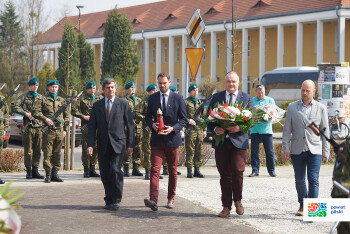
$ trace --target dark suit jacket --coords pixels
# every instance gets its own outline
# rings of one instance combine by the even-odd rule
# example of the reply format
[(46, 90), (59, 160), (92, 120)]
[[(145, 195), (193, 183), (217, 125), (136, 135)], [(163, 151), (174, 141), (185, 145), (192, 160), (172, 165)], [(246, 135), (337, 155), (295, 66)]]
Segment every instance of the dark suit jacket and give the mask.
[[(233, 145), (237, 148), (244, 149), (248, 149), (249, 147), (249, 140), (248, 135), (243, 132), (242, 127), (240, 132), (233, 133), (229, 133), (229, 138)], [(237, 95), (236, 102), (237, 104), (242, 102), (242, 106), (246, 106), (252, 108), (254, 105), (252, 97), (250, 95), (239, 90)], [(215, 107), (215, 104), (219, 102), (221, 104), (227, 101), (225, 96), (226, 92), (227, 91), (223, 91), (218, 93), (214, 94), (209, 105), (209, 109)], [(212, 123), (208, 125), (208, 129), (212, 131), (215, 135), (214, 131), (214, 128), (219, 125)], [(212, 145), (213, 148), (215, 148), (215, 140), (213, 140)], [(223, 145), (221, 144), (216, 148), (219, 148)], [(225, 135), (228, 133), (224, 133)]]
[(145, 120), (147, 124), (152, 130), (152, 134), (150, 144), (152, 146), (160, 146), (163, 142), (169, 147), (178, 147), (182, 145), (182, 141), (180, 131), (187, 123), (187, 114), (184, 100), (183, 100), (182, 96), (173, 92), (170, 92), (167, 105), (166, 113), (163, 117), (164, 125), (172, 126), (175, 130), (169, 134), (165, 136), (156, 134), (158, 133), (153, 129), (152, 124), (157, 122), (157, 111), (160, 107), (161, 110), (160, 95), (160, 91), (149, 96), (147, 112)]
[(106, 153), (108, 141), (108, 138), (116, 154), (124, 153), (126, 149), (134, 146), (134, 125), (133, 116), (129, 107), (128, 101), (115, 97), (111, 110), (109, 123), (107, 122), (106, 115), (105, 98), (102, 99), (94, 104), (90, 115), (90, 119), (88, 125), (87, 147), (93, 147), (94, 145), (96, 134), (97, 136), (97, 144), (98, 154), (102, 155)]

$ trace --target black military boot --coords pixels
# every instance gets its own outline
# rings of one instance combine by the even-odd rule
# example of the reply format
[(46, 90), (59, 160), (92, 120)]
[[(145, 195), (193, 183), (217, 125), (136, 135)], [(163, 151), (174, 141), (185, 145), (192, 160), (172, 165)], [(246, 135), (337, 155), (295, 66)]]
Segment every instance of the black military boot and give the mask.
[(143, 173), (140, 172), (138, 168), (139, 168), (139, 165), (134, 162), (133, 165), (132, 176), (143, 176)]
[(51, 173), (47, 171), (46, 172), (45, 183), (51, 183)]
[(167, 166), (163, 166), (163, 173), (161, 174), (165, 175), (169, 175), (168, 168)]
[(63, 181), (58, 175), (56, 170), (54, 169), (52, 169), (51, 181), (58, 182), (63, 182)]
[(200, 172), (199, 167), (194, 167), (194, 177), (202, 178), (206, 177)]
[(90, 177), (100, 177), (100, 175), (96, 172), (95, 167), (95, 165), (90, 165), (90, 172), (89, 173)]
[(4, 182), (1, 178), (0, 180), (0, 184), (5, 184), (5, 180)]
[(27, 167), (26, 169), (27, 173), (26, 175), (26, 179), (32, 179), (33, 178), (32, 175), (32, 168), (31, 167)]
[(83, 173), (84, 178), (89, 178), (90, 176), (90, 168), (88, 166), (84, 166), (84, 175)]
[(150, 169), (147, 169), (146, 167), (145, 172), (145, 180), (150, 180)]
[(193, 178), (192, 168), (190, 167), (188, 167), (187, 170), (187, 178)]
[(123, 173), (124, 177), (130, 177), (129, 168), (129, 164), (124, 164), (124, 175)]
[(32, 178), (40, 179), (44, 179), (44, 175), (43, 177), (38, 171), (38, 167), (33, 166), (32, 169)]

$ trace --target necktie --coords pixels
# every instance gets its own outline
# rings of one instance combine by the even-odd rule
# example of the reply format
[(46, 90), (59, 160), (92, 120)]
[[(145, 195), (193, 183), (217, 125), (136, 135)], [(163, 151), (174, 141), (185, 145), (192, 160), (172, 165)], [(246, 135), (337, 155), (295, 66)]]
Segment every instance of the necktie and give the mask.
[(233, 94), (232, 93), (228, 94), (230, 95), (229, 104), (230, 105), (232, 106), (233, 102), (232, 104), (233, 96)]
[(108, 100), (107, 110), (106, 113), (107, 121), (109, 121), (109, 119), (111, 108), (111, 100)]
[(162, 102), (163, 116), (165, 115), (166, 111), (166, 105), (165, 98), (165, 94), (162, 94), (163, 98)]

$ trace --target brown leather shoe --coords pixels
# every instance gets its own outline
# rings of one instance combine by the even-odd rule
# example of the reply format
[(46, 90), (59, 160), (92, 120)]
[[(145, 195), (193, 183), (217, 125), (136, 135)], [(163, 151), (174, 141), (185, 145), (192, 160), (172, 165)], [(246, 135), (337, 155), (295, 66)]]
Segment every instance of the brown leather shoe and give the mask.
[(157, 211), (158, 209), (157, 203), (155, 201), (145, 198), (144, 201), (145, 206), (150, 208), (154, 211)]
[(169, 199), (166, 207), (170, 209), (174, 209), (175, 208), (174, 201), (175, 200)]
[(301, 204), (298, 211), (297, 210), (296, 216), (303, 216), (303, 205)]
[(241, 201), (238, 201), (234, 202), (236, 209), (236, 213), (239, 215), (243, 215), (244, 213), (244, 209), (242, 205)]
[(230, 211), (231, 211), (228, 207), (224, 207), (222, 211), (218, 214), (219, 217), (224, 218), (229, 216), (230, 215)]

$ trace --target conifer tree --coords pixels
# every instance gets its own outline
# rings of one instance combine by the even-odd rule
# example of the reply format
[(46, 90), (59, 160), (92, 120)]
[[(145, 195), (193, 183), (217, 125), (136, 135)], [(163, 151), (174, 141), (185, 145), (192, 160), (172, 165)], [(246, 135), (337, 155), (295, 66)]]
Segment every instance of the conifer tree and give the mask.
[(49, 62), (46, 62), (43, 67), (42, 70), (41, 69), (37, 75), (38, 80), (39, 78), (39, 85), (38, 92), (41, 94), (45, 95), (47, 91), (47, 82), (50, 80), (55, 79), (55, 74), (54, 70), (51, 66)]
[(107, 21), (104, 25), (105, 29), (104, 33), (103, 56), (101, 65), (102, 73), (102, 79), (108, 76), (116, 78), (118, 82), (125, 83), (129, 81), (134, 80), (139, 69), (139, 59), (136, 53), (136, 49), (137, 49), (135, 41), (131, 38), (133, 30), (130, 22), (128, 18), (120, 14), (117, 9), (115, 9), (109, 13)]
[(80, 61), (81, 79), (81, 83), (85, 85), (88, 81), (92, 80), (96, 81), (95, 60), (95, 56), (94, 51), (91, 46), (91, 44), (86, 41), (84, 33), (80, 33), (78, 36), (78, 45), (80, 52)]

